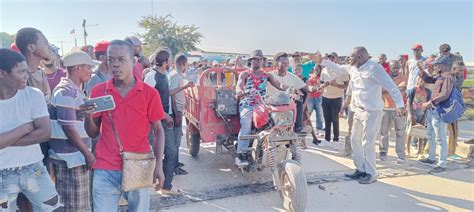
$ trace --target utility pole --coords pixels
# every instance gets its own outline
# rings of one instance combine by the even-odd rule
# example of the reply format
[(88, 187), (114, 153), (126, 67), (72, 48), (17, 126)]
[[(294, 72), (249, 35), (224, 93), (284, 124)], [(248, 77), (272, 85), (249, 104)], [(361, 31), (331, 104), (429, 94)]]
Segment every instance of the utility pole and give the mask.
[(82, 28), (83, 26), (83, 31), (84, 45), (87, 45), (87, 37), (88, 35), (86, 30), (86, 26), (99, 26), (99, 24), (90, 25), (86, 25), (86, 21), (87, 20), (83, 19)]
[(87, 20), (83, 19), (82, 28), (83, 26), (83, 31), (84, 45), (87, 45), (87, 39), (86, 37), (88, 36), (86, 30), (86, 21)]

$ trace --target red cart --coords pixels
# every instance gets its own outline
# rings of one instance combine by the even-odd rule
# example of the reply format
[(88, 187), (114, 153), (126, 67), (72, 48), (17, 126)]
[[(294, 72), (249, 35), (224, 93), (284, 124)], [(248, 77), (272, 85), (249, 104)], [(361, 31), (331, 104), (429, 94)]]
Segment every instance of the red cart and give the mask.
[(210, 68), (201, 73), (199, 80), (196, 86), (186, 90), (185, 95), (187, 100), (184, 113), (187, 123), (187, 143), (189, 152), (192, 156), (196, 156), (199, 152), (200, 142), (205, 143), (216, 142), (216, 146), (218, 153), (222, 148), (222, 144), (226, 144), (229, 149), (232, 145), (231, 139), (236, 140), (240, 127), (238, 112), (238, 104), (235, 95), (235, 86), (237, 82), (238, 71), (232, 69)]

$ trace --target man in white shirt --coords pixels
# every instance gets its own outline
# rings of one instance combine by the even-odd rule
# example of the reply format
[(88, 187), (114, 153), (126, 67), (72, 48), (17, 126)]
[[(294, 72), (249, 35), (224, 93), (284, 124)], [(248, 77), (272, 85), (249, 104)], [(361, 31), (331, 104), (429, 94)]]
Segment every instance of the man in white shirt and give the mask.
[(27, 73), (28, 67), (25, 58), (21, 55), (9, 49), (0, 49), (0, 93), (0, 126), (0, 207), (9, 211), (16, 211), (16, 204), (18, 193), (22, 192), (27, 197), (35, 211), (52, 211), (60, 206), (58, 194), (51, 179), (42, 162), (43, 156), (39, 144), (49, 140), (51, 133), (51, 126), (45, 98), (43, 93), (38, 89), (26, 86), (28, 77)]
[(418, 65), (419, 63), (423, 63), (422, 64), (423, 69), (425, 69), (425, 66), (423, 62), (427, 59), (426, 58), (422, 56), (423, 51), (423, 47), (419, 44), (415, 44), (412, 48), (414, 54), (414, 58), (409, 59), (406, 64), (406, 69), (408, 70), (408, 74), (407, 89), (411, 89), (416, 87), (416, 83), (419, 73), (420, 69), (419, 71)]
[(180, 167), (184, 166), (184, 164), (179, 162), (179, 149), (181, 142), (182, 134), (183, 116), (184, 108), (186, 103), (186, 99), (184, 90), (194, 85), (193, 82), (184, 83), (183, 75), (186, 70), (188, 61), (187, 62), (187, 57), (183, 54), (178, 54), (175, 58), (175, 63), (176, 69), (171, 71), (168, 75), (169, 81), (169, 86), (171, 101), (172, 112), (172, 116), (174, 120), (174, 138), (176, 145), (176, 151), (177, 151), (175, 160), (177, 166), (175, 170), (175, 175), (184, 175), (188, 173), (187, 171)]
[[(354, 48), (350, 57), (351, 67), (348, 71), (351, 78), (352, 88), (352, 104), (354, 111), (353, 131), (351, 139), (355, 164), (357, 169), (353, 174), (346, 174), (346, 176), (354, 179), (358, 179), (360, 184), (369, 184), (377, 181), (376, 165), (375, 144), (375, 139), (380, 131), (380, 127), (383, 114), (384, 103), (382, 97), (382, 88), (386, 90), (392, 97), (396, 105), (396, 113), (399, 117), (405, 113), (404, 103), (400, 91), (393, 81), (380, 64), (370, 60), (368, 52), (363, 46)], [(316, 57), (316, 61), (330, 70), (338, 74), (345, 73), (346, 69), (328, 60), (323, 60), (321, 54), (317, 52)]]
[[(288, 72), (289, 61), (288, 54), (284, 52), (280, 52), (274, 55), (274, 60), (277, 65), (278, 70), (272, 71), (273, 78), (282, 84), (300, 90), (307, 92), (314, 92), (318, 89), (313, 86), (307, 86), (305, 82), (292, 73)], [(303, 112), (303, 108), (297, 108), (297, 118), (296, 122), (295, 127), (296, 132), (300, 132), (303, 127), (303, 118), (302, 114)], [(286, 93), (286, 91), (282, 91), (276, 88), (272, 85), (268, 83), (267, 90), (267, 97), (280, 93)]]

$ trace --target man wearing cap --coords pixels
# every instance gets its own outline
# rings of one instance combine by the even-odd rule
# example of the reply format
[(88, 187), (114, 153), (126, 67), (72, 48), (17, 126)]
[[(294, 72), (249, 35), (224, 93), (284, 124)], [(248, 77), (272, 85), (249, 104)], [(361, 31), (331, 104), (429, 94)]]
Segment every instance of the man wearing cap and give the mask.
[(438, 165), (429, 172), (432, 174), (436, 174), (446, 172), (447, 159), (448, 155), (448, 145), (446, 135), (446, 131), (447, 123), (443, 122), (435, 107), (442, 102), (446, 101), (449, 98), (454, 87), (454, 80), (450, 73), (450, 67), (452, 63), (448, 55), (442, 55), (433, 62), (433, 67), (437, 74), (436, 76), (432, 77), (423, 71), (420, 74), (425, 82), (430, 83), (434, 83), (434, 89), (432, 90), (431, 101), (427, 102), (422, 105), (423, 109), (427, 110), (427, 123), (428, 127), (427, 132), (427, 137), (429, 145), (429, 157), (425, 159), (421, 159), (420, 162), (427, 164), (436, 164), (436, 143), (439, 143), (440, 147), (440, 158), (437, 164)]
[(56, 174), (56, 189), (61, 197), (60, 201), (63, 205), (62, 209), (66, 211), (91, 210), (90, 197), (90, 170), (96, 158), (90, 150), (91, 146), (91, 141), (86, 132), (84, 126), (84, 102), (85, 96), (80, 88), (83, 83), (89, 81), (93, 67), (101, 63), (97, 61), (93, 61), (87, 53), (81, 51), (77, 51), (66, 54), (63, 59), (67, 70), (67, 77), (62, 79), (58, 85), (53, 91), (50, 110), (51, 114), (52, 135), (49, 144), (51, 148), (49, 151), (49, 159), (53, 166), (54, 173)]
[(416, 87), (416, 82), (420, 71), (424, 70), (420, 70), (418, 66), (421, 65), (425, 70), (425, 66), (423, 62), (427, 59), (426, 58), (422, 56), (423, 50), (423, 48), (421, 44), (414, 44), (412, 48), (414, 56), (414, 57), (408, 60), (406, 66), (407, 66), (408, 74), (407, 89), (411, 89)]
[(382, 97), (382, 88), (389, 92), (395, 103), (397, 116), (402, 116), (405, 112), (404, 103), (399, 89), (390, 77), (385, 72), (381, 65), (369, 59), (369, 53), (365, 47), (355, 47), (350, 55), (351, 66), (348, 68), (339, 65), (329, 60), (324, 60), (319, 52), (315, 56), (316, 62), (324, 66), (329, 70), (337, 74), (349, 73), (351, 80), (351, 87), (352, 91), (351, 100), (351, 106), (354, 110), (354, 116), (351, 140), (356, 170), (353, 174), (346, 174), (347, 178), (358, 179), (360, 184), (370, 184), (377, 181), (376, 159), (375, 148), (375, 140), (380, 132), (380, 127), (383, 114), (384, 103)]
[[(448, 125), (448, 131), (449, 137), (448, 141), (449, 145), (448, 155), (451, 156), (456, 156), (455, 153), (457, 142), (459, 132), (458, 123), (457, 121)], [(449, 44), (445, 43), (445, 44), (440, 45), (439, 50), (440, 55), (442, 56), (444, 55), (448, 57), (450, 65), (450, 70), (453, 70), (453, 66), (454, 64), (459, 64), (459, 62), (463, 63), (463, 58), (459, 55), (451, 53), (451, 47)], [(456, 88), (461, 89), (464, 80), (464, 76), (460, 73), (456, 74), (452, 74), (454, 79)]]
[(245, 158), (244, 151), (249, 145), (249, 141), (240, 139), (240, 136), (244, 135), (248, 135), (251, 133), (252, 125), (252, 119), (253, 109), (259, 102), (264, 100), (267, 90), (267, 81), (269, 83), (279, 90), (285, 90), (289, 88), (288, 86), (282, 84), (271, 75), (263, 72), (262, 68), (264, 56), (262, 50), (257, 49), (251, 52), (250, 56), (248, 60), (251, 64), (251, 68), (240, 73), (236, 87), (236, 95), (239, 100), (239, 111), (241, 128), (240, 129), (237, 150), (237, 156), (235, 159), (236, 166), (242, 166), (249, 165)]
[[(455, 83), (455, 87), (459, 89), (462, 89), (462, 85), (464, 81), (464, 77), (463, 74), (467, 72), (467, 68), (466, 70), (465, 66), (462, 74), (461, 71), (462, 70), (458, 69), (463, 67), (463, 59), (461, 55), (451, 53), (451, 47), (449, 44), (445, 43), (440, 45), (439, 48), (439, 55), (447, 55), (453, 65), (457, 64), (456, 65), (457, 69), (455, 71), (453, 68), (453, 75)], [(459, 132), (459, 128), (457, 120), (456, 122), (448, 124), (449, 142), (448, 140), (449, 146), (448, 155), (453, 156), (457, 155), (456, 154), (456, 148)]]
[(94, 50), (95, 58), (102, 63), (93, 71), (90, 81), (85, 83), (84, 86), (84, 90), (87, 96), (90, 96), (90, 92), (92, 88), (98, 84), (106, 81), (112, 78), (112, 74), (110, 72), (108, 67), (107, 66), (107, 49), (109, 45), (109, 41), (101, 41), (94, 46)]
[(126, 41), (133, 45), (135, 51), (135, 55), (136, 59), (133, 71), (134, 76), (136, 76), (140, 79), (143, 80), (144, 75), (143, 74), (143, 70), (146, 68), (150, 67), (150, 63), (147, 58), (143, 55), (142, 50), (142, 46), (146, 44), (139, 40), (136, 36), (130, 35), (125, 38), (125, 42)]

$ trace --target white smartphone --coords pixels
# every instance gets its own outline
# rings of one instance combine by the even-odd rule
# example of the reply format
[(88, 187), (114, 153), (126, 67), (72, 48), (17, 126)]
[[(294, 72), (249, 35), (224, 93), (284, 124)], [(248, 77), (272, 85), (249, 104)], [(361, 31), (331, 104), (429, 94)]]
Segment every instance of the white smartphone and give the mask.
[(107, 96), (103, 96), (90, 99), (85, 101), (85, 104), (96, 104), (97, 108), (96, 106), (94, 113), (112, 110), (115, 109), (116, 106), (113, 97), (110, 95), (105, 95)]

